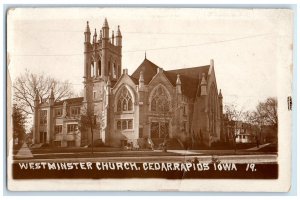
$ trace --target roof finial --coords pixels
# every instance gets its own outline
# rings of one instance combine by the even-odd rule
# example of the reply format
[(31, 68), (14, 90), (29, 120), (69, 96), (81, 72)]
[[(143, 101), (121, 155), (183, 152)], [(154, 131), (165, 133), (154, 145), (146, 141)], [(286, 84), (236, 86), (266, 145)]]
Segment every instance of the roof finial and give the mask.
[(145, 59), (147, 59), (146, 54), (146, 50), (145, 53)]
[(87, 21), (86, 29), (85, 32), (90, 32), (89, 23), (89, 21)]

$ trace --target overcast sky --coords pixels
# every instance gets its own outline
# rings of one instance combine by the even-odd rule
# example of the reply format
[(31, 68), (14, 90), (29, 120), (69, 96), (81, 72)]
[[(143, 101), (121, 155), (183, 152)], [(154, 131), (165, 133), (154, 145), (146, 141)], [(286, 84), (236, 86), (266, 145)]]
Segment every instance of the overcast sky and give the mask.
[(77, 8), (67, 9), (60, 8), (50, 9), (17, 9), (9, 12), (7, 25), (8, 47), (11, 61), (9, 69), (13, 80), (27, 68), (36, 73), (45, 73), (62, 80), (69, 80), (78, 94), (83, 88), (83, 52), (84, 32), (86, 25), (86, 21), (89, 21), (92, 35), (96, 27), (98, 35), (106, 16), (110, 29), (117, 31), (117, 26), (120, 25), (123, 38), (123, 52), (122, 63), (123, 69), (128, 68), (130, 74), (136, 69), (143, 60), (146, 50), (148, 59), (166, 70), (200, 66), (210, 64), (210, 59), (214, 59), (217, 84), (218, 89), (222, 89), (224, 103), (235, 103), (247, 110), (254, 109), (258, 102), (263, 100), (270, 96), (277, 96), (278, 83), (282, 73), (278, 73), (278, 69), (292, 69), (291, 51), (292, 47), (292, 28), (291, 13), (284, 11), (264, 10), (260, 9), (256, 10), (246, 9), (242, 10), (218, 9), (157, 9), (89, 8), (81, 9)]

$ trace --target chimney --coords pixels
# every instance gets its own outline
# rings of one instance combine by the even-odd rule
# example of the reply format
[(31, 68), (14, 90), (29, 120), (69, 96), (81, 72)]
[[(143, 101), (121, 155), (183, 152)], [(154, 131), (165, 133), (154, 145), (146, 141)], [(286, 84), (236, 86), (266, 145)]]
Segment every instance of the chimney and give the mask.
[(128, 74), (128, 69), (123, 69), (123, 74), (127, 74), (126, 75)]
[(163, 70), (163, 69), (159, 67), (157, 69), (157, 74), (164, 71)]

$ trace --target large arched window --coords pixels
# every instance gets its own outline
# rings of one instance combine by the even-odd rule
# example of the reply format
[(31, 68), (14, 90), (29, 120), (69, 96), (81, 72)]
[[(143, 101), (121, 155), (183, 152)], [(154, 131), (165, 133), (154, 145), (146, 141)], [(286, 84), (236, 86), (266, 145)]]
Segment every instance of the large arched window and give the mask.
[(113, 63), (113, 75), (112, 73), (113, 79), (116, 79), (117, 77), (117, 70), (116, 65), (117, 64)]
[(168, 112), (170, 109), (170, 102), (167, 95), (167, 91), (161, 86), (160, 86), (155, 89), (155, 90), (150, 101), (151, 105), (151, 111), (158, 112)]
[(132, 111), (133, 109), (133, 104), (132, 97), (130, 93), (126, 87), (123, 87), (121, 90), (117, 100), (117, 110), (118, 112), (127, 111)]
[(93, 62), (91, 65), (91, 69), (90, 73), (91, 77), (94, 77), (95, 76), (94, 72), (95, 74), (95, 67)]
[(101, 69), (101, 59), (99, 59), (98, 64), (98, 70), (97, 68), (98, 74), (96, 75), (101, 76), (101, 72), (102, 74)]

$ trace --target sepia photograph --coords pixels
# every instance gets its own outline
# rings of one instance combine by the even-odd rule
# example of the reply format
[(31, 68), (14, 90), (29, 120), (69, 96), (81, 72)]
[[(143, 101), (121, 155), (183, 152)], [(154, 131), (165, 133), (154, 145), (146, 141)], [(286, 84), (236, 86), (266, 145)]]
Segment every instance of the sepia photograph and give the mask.
[(240, 191), (267, 192), (287, 192), (291, 185), (292, 86), (293, 74), (293, 11), (288, 9), (154, 8), (107, 8), (101, 7), (79, 8), (45, 8), (10, 8), (7, 13), (7, 146), (7, 166), (8, 188), (12, 191), (38, 191), (83, 190), (104, 191)]

